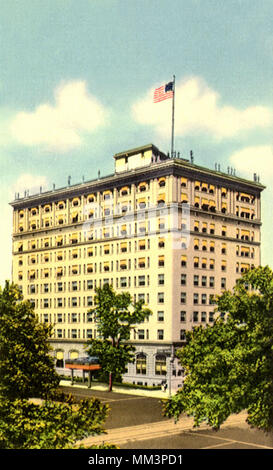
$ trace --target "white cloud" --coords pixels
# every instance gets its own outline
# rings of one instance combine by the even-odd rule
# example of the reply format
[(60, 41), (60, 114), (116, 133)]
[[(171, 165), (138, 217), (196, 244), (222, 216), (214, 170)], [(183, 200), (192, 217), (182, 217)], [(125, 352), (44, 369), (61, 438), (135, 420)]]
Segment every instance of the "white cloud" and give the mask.
[(260, 176), (260, 182), (266, 186), (266, 188), (261, 195), (261, 217), (262, 221), (261, 234), (261, 264), (264, 265), (269, 264), (273, 270), (272, 237), (272, 222), (273, 214), (272, 205), (273, 189), (272, 185), (273, 177), (273, 147), (269, 145), (265, 145), (261, 146), (249, 146), (235, 152), (230, 156), (229, 160), (231, 164), (238, 172), (238, 176), (242, 176), (252, 180), (253, 182), (253, 174), (255, 173)]
[(42, 187), (43, 193), (48, 187), (48, 182), (46, 177), (45, 176), (37, 175), (26, 173), (20, 175), (14, 183), (11, 188), (12, 194), (12, 198), (14, 197), (14, 193), (20, 193), (20, 196), (23, 197), (25, 191), (29, 191), (29, 195), (34, 194), (40, 192), (40, 187)]
[(61, 152), (65, 152), (82, 145), (84, 133), (92, 133), (107, 123), (108, 113), (101, 103), (92, 95), (88, 93), (85, 81), (72, 81), (61, 84), (54, 92), (55, 104), (53, 105), (46, 103), (40, 105), (32, 112), (19, 111), (11, 123), (11, 133), (18, 143), (28, 146), (39, 146), (46, 150), (55, 150)]
[[(273, 112), (267, 108), (262, 106), (252, 106), (242, 110), (231, 106), (220, 104), (221, 98), (219, 94), (208, 86), (200, 77), (192, 77), (181, 81), (176, 84), (175, 97), (175, 133), (180, 136), (187, 135), (198, 134), (202, 133), (218, 139), (232, 138), (242, 132), (258, 128), (264, 128), (273, 124)], [(171, 116), (171, 101), (170, 99), (154, 104), (153, 101), (153, 94), (154, 88), (149, 90), (145, 97), (133, 104), (132, 109), (132, 113), (135, 120), (141, 124), (154, 126), (156, 133), (166, 138), (170, 136)]]
[(259, 146), (252, 146), (246, 147), (233, 153), (229, 158), (231, 165), (237, 169), (243, 175), (252, 179), (254, 173), (259, 174), (261, 182), (266, 181), (270, 181), (272, 184), (273, 170), (273, 147), (269, 145), (261, 145)]

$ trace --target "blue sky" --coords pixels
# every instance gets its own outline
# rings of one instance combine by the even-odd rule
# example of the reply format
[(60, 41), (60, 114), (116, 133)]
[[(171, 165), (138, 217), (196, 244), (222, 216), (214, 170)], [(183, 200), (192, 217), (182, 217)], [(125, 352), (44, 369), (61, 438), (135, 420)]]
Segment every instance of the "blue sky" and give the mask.
[(11, 241), (11, 211), (8, 205), (17, 190), (22, 196), (25, 188), (32, 193), (41, 185), (45, 188), (66, 186), (68, 174), (72, 183), (95, 178), (99, 168), (102, 175), (113, 172), (113, 153), (152, 142), (165, 152), (170, 151), (171, 119), (171, 99), (157, 105), (152, 102), (152, 90), (176, 77), (176, 109), (175, 148), (186, 158), (193, 149), (196, 163), (213, 169), (216, 161), (225, 172), (230, 165), (237, 169), (237, 175), (252, 178), (254, 172), (259, 173), (261, 181), (267, 186), (263, 199), (263, 238), (262, 263), (273, 266), (272, 236), (273, 158), (272, 138), (273, 122), (272, 68), (273, 60), (273, 0), (0, 0), (0, 206), (2, 214), (0, 282), (10, 277)]

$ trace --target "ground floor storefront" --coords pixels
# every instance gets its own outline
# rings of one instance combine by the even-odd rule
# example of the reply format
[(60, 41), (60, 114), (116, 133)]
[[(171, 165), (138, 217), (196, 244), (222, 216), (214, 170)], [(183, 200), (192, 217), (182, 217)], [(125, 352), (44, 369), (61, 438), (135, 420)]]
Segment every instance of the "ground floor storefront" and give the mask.
[[(128, 364), (126, 372), (123, 376), (123, 381), (134, 384), (152, 387), (161, 385), (165, 390), (176, 390), (183, 386), (183, 370), (175, 356), (175, 351), (178, 346), (173, 344), (168, 344), (162, 345), (157, 343), (145, 344), (134, 344), (135, 348), (135, 359), (134, 363)], [(86, 357), (87, 353), (85, 347), (85, 343), (81, 342), (65, 341), (58, 341), (54, 340), (52, 343), (53, 353), (57, 370), (60, 375), (70, 375), (70, 370), (66, 367), (66, 363), (72, 360), (76, 360), (82, 357)], [(82, 371), (80, 370), (74, 370), (74, 377), (82, 377)]]

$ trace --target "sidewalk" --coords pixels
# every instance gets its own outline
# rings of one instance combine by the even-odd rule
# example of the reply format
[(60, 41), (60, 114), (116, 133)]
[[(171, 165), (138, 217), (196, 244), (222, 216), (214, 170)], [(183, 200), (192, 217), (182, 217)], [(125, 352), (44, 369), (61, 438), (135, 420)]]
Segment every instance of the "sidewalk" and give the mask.
[[(184, 416), (176, 423), (172, 420), (165, 421), (133, 426), (111, 429), (107, 430), (106, 434), (91, 436), (77, 442), (78, 446), (83, 445), (87, 447), (95, 445), (101, 445), (107, 443), (114, 444), (118, 446), (125, 444), (166, 437), (172, 438), (172, 437), (182, 432), (193, 430), (193, 418)], [(237, 426), (245, 429), (247, 425), (246, 425), (245, 420), (247, 415), (244, 411), (237, 415), (231, 415), (222, 425), (221, 429)], [(199, 430), (206, 430), (211, 431), (210, 427), (205, 423), (201, 423)], [(215, 434), (213, 438), (219, 437)]]
[[(164, 392), (160, 390), (145, 390), (119, 386), (113, 385), (112, 391), (117, 393), (133, 395), (153, 398), (168, 399), (169, 397), (169, 393), (168, 389)], [(74, 381), (73, 388), (79, 388), (84, 389), (90, 391), (95, 390), (104, 391), (108, 391), (108, 385), (106, 384), (96, 382), (92, 382), (90, 389), (85, 385)], [(71, 386), (71, 382), (67, 380), (60, 380), (60, 386)], [(176, 392), (174, 390), (172, 394), (173, 396)]]

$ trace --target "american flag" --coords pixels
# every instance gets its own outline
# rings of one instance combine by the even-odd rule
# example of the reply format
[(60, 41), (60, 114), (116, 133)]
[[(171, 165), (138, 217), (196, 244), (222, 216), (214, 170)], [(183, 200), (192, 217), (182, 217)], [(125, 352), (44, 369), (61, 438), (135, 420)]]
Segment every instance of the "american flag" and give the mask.
[(156, 103), (164, 100), (173, 97), (173, 82), (169, 82), (169, 83), (162, 86), (156, 89), (155, 89), (154, 93), (153, 102)]

